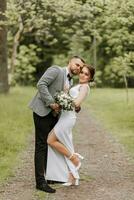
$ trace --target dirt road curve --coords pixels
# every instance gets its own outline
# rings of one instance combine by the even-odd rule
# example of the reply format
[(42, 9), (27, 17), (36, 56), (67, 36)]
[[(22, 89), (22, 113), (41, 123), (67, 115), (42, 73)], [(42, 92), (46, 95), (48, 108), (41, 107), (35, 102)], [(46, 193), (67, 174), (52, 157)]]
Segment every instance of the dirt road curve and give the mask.
[(126, 155), (123, 148), (110, 134), (105, 131), (93, 117), (84, 110), (79, 114), (74, 136), (76, 151), (82, 154), (85, 158), (83, 162), (80, 170), (81, 180), (79, 186), (64, 187), (60, 185), (53, 186), (58, 190), (55, 194), (48, 194), (41, 192), (37, 192), (34, 187), (34, 177), (33, 160), (34, 142), (32, 138), (28, 148), (21, 157), (21, 162), (15, 170), (15, 176), (10, 179), (8, 183), (3, 186), (0, 186), (0, 200), (21, 200), (19, 199), (28, 200), (93, 200), (134, 200), (134, 162), (131, 158)]

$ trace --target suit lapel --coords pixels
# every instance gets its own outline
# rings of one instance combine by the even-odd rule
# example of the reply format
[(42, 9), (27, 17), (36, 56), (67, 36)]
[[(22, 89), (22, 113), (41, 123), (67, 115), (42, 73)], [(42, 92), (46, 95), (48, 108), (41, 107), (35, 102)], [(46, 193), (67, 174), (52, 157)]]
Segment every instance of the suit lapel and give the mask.
[(62, 73), (63, 77), (62, 82), (62, 90), (64, 90), (64, 87), (66, 79), (66, 67), (62, 68)]

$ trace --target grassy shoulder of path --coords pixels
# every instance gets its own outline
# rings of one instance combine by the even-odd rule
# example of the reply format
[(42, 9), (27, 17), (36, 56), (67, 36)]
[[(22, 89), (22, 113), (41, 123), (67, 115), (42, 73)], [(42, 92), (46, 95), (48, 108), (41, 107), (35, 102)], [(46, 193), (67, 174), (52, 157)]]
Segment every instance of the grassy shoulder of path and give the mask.
[(14, 87), (16, 88), (11, 88), (10, 93), (6, 95), (0, 95), (0, 182), (6, 180), (7, 177), (11, 176), (13, 172), (12, 168), (16, 165), (16, 161), (18, 165), (18, 160), (17, 156), (19, 152), (20, 152), (26, 147), (29, 135), (31, 133), (32, 129), (32, 113), (28, 107), (28, 104), (32, 97), (34, 93), (34, 89), (29, 87)]
[(134, 89), (129, 89), (129, 101), (127, 105), (126, 98), (126, 93), (124, 89), (102, 89), (92, 88), (90, 93), (86, 101), (86, 105), (90, 110), (93, 115), (101, 122), (106, 129), (118, 139), (120, 143), (122, 143), (129, 152), (133, 155), (134, 155)]

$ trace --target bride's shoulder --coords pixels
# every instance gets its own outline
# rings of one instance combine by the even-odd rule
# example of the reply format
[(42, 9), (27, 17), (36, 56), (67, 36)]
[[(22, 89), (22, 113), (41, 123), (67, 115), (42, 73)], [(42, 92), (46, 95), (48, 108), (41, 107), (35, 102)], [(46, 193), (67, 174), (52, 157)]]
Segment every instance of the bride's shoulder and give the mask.
[(89, 85), (86, 83), (82, 83), (84, 84), (80, 84), (80, 88), (88, 90), (89, 89), (90, 89)]
[(87, 94), (89, 94), (90, 90), (90, 88), (88, 84), (81, 84), (80, 87), (79, 91), (82, 93)]

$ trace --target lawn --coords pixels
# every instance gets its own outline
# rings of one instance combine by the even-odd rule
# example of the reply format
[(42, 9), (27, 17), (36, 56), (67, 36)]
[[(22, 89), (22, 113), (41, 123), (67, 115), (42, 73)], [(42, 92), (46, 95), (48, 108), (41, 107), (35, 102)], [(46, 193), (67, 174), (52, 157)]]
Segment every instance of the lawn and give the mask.
[(17, 161), (17, 156), (20, 151), (26, 147), (29, 135), (32, 131), (32, 113), (28, 107), (28, 103), (33, 95), (34, 94), (34, 90), (33, 88), (19, 87), (14, 87), (16, 88), (11, 88), (10, 93), (7, 95), (0, 95), (0, 181), (1, 181), (5, 180), (8, 176), (12, 175), (12, 169)]
[(129, 101), (127, 105), (126, 98), (126, 94), (124, 89), (99, 89), (93, 88), (90, 93), (89, 96), (86, 101), (86, 105), (90, 110), (92, 113), (108, 131), (116, 137), (126, 148), (126, 149), (134, 155), (134, 89), (129, 89)]

